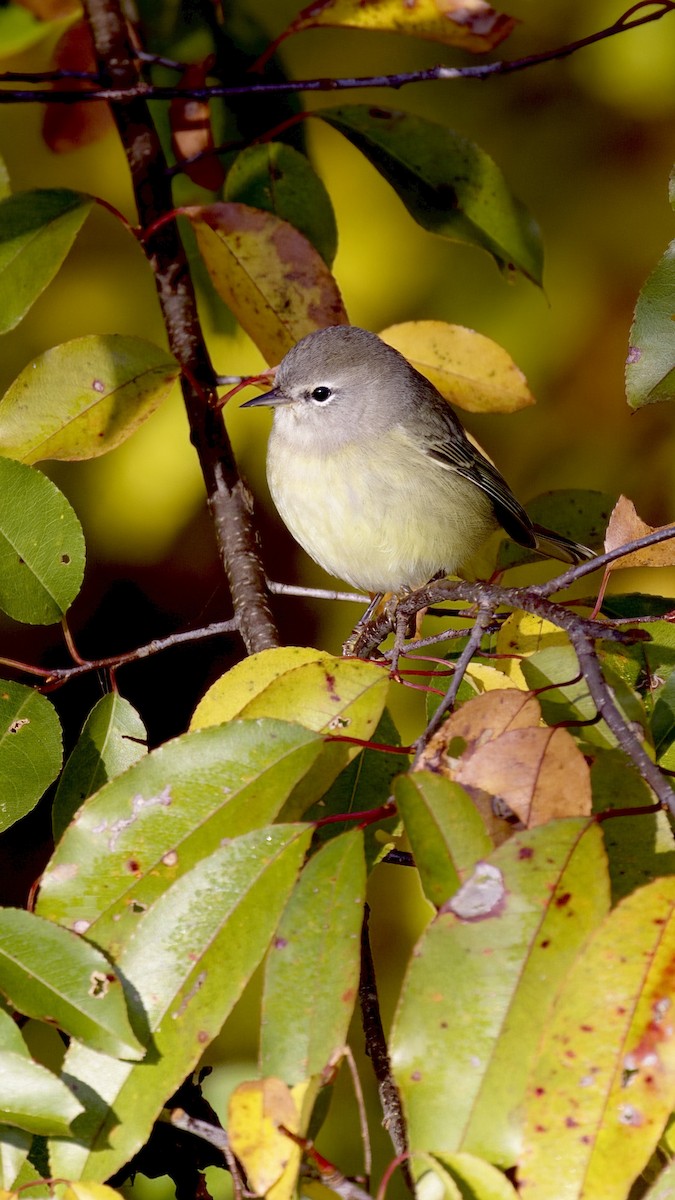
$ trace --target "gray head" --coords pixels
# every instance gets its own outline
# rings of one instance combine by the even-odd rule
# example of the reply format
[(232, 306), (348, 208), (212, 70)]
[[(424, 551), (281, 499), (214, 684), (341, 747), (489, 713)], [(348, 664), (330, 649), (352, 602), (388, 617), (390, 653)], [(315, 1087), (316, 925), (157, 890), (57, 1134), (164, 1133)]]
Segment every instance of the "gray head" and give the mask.
[(333, 445), (369, 435), (375, 438), (399, 422), (409, 410), (422, 382), (427, 388), (431, 387), (398, 351), (386, 344), (375, 334), (354, 326), (333, 326), (309, 334), (287, 353), (277, 368), (273, 390), (248, 402), (241, 407), (269, 406), (275, 410), (275, 427), (294, 437), (324, 438)]

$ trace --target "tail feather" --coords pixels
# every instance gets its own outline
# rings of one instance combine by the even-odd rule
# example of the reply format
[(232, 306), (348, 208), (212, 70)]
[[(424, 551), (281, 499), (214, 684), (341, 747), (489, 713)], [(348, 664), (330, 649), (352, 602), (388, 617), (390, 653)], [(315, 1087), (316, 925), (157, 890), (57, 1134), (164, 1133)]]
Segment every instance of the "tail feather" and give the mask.
[(535, 547), (538, 552), (546, 556), (574, 565), (590, 560), (595, 557), (595, 552), (587, 547), (549, 529), (540, 525), (534, 524), (532, 528), (536, 539)]

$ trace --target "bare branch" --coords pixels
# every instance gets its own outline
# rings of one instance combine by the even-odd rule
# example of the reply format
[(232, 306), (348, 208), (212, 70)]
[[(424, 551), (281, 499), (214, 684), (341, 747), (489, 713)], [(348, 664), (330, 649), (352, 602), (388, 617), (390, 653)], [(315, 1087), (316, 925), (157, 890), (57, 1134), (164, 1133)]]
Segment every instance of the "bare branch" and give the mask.
[[(423, 70), (358, 77), (324, 78), (294, 81), (265, 82), (242, 85), (217, 85), (197, 87), (155, 86), (139, 80), (131, 84), (116, 86), (102, 86), (89, 92), (75, 89), (54, 93), (37, 91), (0, 90), (0, 103), (51, 103), (68, 104), (101, 100), (116, 102), (131, 100), (171, 100), (179, 96), (206, 100), (218, 97), (277, 95), (305, 92), (330, 92), (377, 87), (396, 89), (411, 84), (433, 81), (453, 81), (461, 79), (486, 79), (490, 77), (514, 73), (567, 57), (590, 45), (660, 19), (675, 10), (675, 0), (641, 0), (610, 26), (564, 46), (521, 58), (458, 68), (441, 64)], [(13, 72), (0, 75), (0, 83), (12, 81), (22, 77)]]

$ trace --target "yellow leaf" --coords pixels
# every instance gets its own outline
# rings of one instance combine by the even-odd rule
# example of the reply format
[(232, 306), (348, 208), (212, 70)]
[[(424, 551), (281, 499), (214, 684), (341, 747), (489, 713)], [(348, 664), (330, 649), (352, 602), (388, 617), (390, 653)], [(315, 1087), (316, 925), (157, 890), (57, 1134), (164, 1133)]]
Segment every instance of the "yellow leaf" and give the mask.
[(607, 553), (631, 541), (648, 535), (658, 529), (673, 528), (674, 538), (630, 553), (607, 566), (607, 572), (619, 569), (639, 567), (675, 567), (675, 526), (650, 527), (640, 519), (631, 501), (622, 495), (617, 502), (610, 517), (605, 537), (604, 548)]
[(349, 322), (336, 282), (318, 252), (302, 234), (276, 215), (233, 202), (184, 209), (191, 220), (199, 248), (216, 290), (271, 366), (275, 365), (300, 338), (320, 328)]
[(503, 348), (487, 337), (465, 327), (430, 320), (408, 322), (388, 327), (380, 335), (384, 341), (396, 348), (423, 374), (429, 379), (445, 398), (466, 411), (510, 413), (535, 403), (523, 374)]
[(67, 1186), (61, 1194), (61, 1200), (121, 1200), (121, 1194), (105, 1184), (84, 1180), (70, 1181)]
[(262, 1080), (241, 1083), (231, 1094), (228, 1109), (228, 1134), (232, 1150), (243, 1166), (251, 1189), (258, 1195), (266, 1195), (272, 1186), (280, 1180), (297, 1148), (295, 1144), (279, 1127), (283, 1126), (294, 1133), (298, 1132), (298, 1111), (290, 1089), (279, 1079), (269, 1077)]
[(501, 660), (501, 669), (511, 682), (511, 686), (529, 689), (518, 660), (523, 657), (528, 657), (544, 649), (569, 644), (566, 634), (552, 623), (540, 618), (521, 611), (514, 611), (501, 626), (496, 639), (496, 650), (498, 654), (509, 656)]
[[(475, 684), (478, 692), (483, 693), (498, 690), (507, 690), (512, 689), (516, 680), (511, 678), (502, 670), (480, 663), (472, 662), (467, 669), (466, 674)], [(529, 690), (525, 684), (523, 680), (523, 690)]]
[[(297, 1193), (298, 1174), (302, 1157), (302, 1148), (297, 1143), (293, 1143), (288, 1163), (281, 1176), (268, 1191), (268, 1200), (292, 1200)], [(314, 1104), (322, 1083), (317, 1076), (297, 1083), (290, 1091), (299, 1114), (299, 1127), (297, 1132), (306, 1135)]]
[(236, 718), (276, 717), (300, 723), (316, 732), (350, 735), (363, 738), (373, 731), (381, 714), (389, 684), (387, 672), (375, 664), (352, 659), (342, 659), (325, 652), (299, 647), (279, 647), (257, 653), (238, 663), (215, 682), (200, 702), (189, 726), (193, 730)]
[(484, 0), (416, 0), (412, 3), (399, 0), (326, 0), (322, 3), (314, 3), (303, 9), (281, 37), (317, 26), (358, 28), (363, 30), (388, 31), (436, 41), (479, 54), (493, 48), (508, 37), (517, 23), (513, 18), (497, 12)]

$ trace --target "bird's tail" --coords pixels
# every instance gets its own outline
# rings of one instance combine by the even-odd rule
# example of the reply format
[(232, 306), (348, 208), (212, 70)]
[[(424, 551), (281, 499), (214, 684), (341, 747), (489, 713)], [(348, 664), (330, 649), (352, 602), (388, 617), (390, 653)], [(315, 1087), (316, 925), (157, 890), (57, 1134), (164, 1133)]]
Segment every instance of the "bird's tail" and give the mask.
[(574, 565), (594, 558), (596, 553), (587, 547), (572, 540), (545, 527), (534, 524), (533, 529), (536, 541), (535, 547), (538, 552), (546, 556)]

